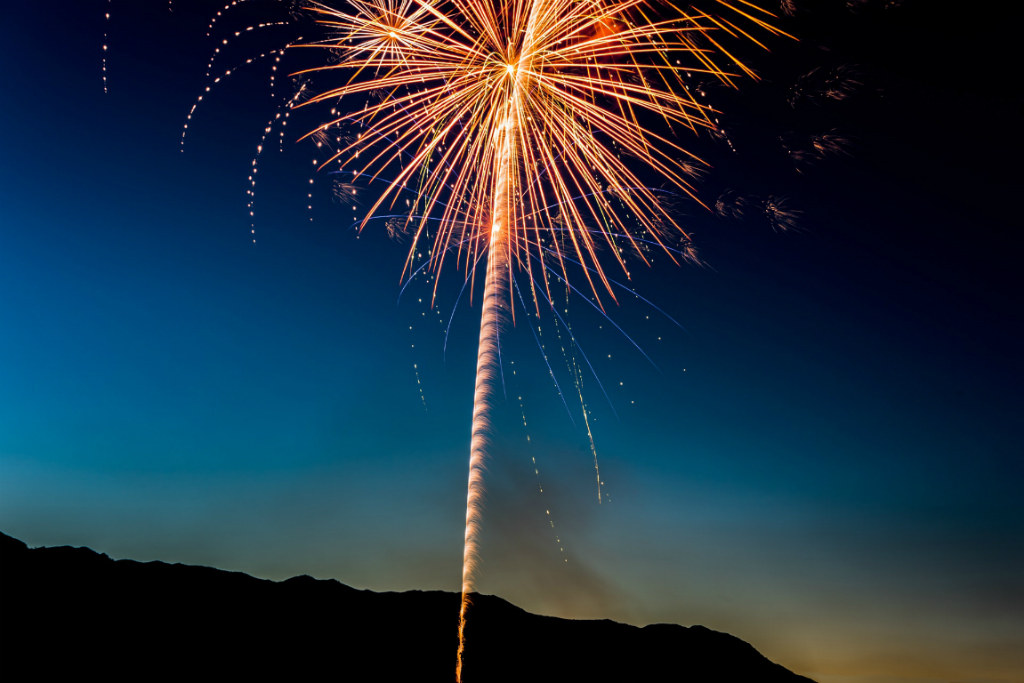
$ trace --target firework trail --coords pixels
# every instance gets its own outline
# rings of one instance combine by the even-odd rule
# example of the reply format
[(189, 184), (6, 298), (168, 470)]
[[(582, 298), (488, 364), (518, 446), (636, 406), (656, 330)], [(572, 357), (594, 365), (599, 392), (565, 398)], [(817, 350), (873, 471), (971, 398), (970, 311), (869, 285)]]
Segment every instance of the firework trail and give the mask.
[[(274, 123), (280, 121), (282, 126), (287, 122), (282, 119), (281, 107), (285, 108), (284, 118), (288, 117), (289, 111), (296, 103), (301, 102), (303, 98), (308, 97), (308, 84), (300, 81), (293, 96), (278, 109), (273, 118), (268, 121), (265, 127), (260, 141), (256, 149), (256, 154), (252, 161), (251, 168), (251, 174), (248, 178), (251, 187), (246, 191), (250, 198), (247, 206), (253, 243), (255, 243), (255, 215), (256, 185), (258, 170), (258, 163), (261, 155), (264, 150), (267, 137), (273, 130)], [(283, 130), (279, 136), (283, 138)]]
[(206, 34), (209, 38), (217, 20), (223, 16), (228, 10), (251, 0), (234, 0), (228, 3), (213, 16), (211, 18), (206, 29), (207, 33)]
[[(110, 16), (110, 12), (106, 11), (104, 16), (105, 24), (103, 36), (103, 42), (102, 49), (103, 53), (102, 64), (102, 78), (104, 94), (108, 94), (107, 75), (107, 64), (108, 36)], [(111, 2), (108, 0), (108, 4)]]
[[(643, 0), (352, 0), (344, 10), (311, 1), (309, 8), (334, 35), (309, 46), (331, 50), (329, 64), (308, 71), (345, 70), (348, 82), (312, 98), (309, 103), (359, 96), (364, 104), (320, 126), (309, 138), (336, 126), (360, 127), (355, 141), (339, 144), (323, 164), (356, 165), (355, 173), (377, 179), (390, 167), (392, 177), (361, 223), (361, 228), (380, 207), (393, 208), (404, 190), (417, 192), (406, 219), (411, 245), (403, 277), (420, 271), (413, 266), (420, 240), (434, 239), (428, 263), (437, 276), (448, 259), (465, 270), (472, 297), (477, 263), (486, 259), (471, 437), (456, 678), (462, 681), (466, 618), (475, 579), (491, 409), (501, 395), (500, 331), (504, 322), (515, 320), (511, 296), (515, 270), (526, 272), (534, 313), (545, 303), (553, 308), (551, 284), (559, 281), (603, 312), (606, 298), (615, 301), (614, 286), (597, 254), (603, 244), (611, 262), (629, 277), (625, 256), (630, 253), (647, 263), (650, 242), (676, 262), (693, 256), (668, 244), (690, 239), (667, 208), (622, 157), (635, 159), (696, 200), (689, 178), (704, 162), (648, 125), (653, 120), (663, 127), (713, 131), (718, 126), (714, 111), (691, 95), (682, 80), (690, 72), (707, 75), (733, 87), (739, 75), (756, 75), (722, 45), (730, 36), (762, 45), (736, 21), (786, 36), (768, 22), (774, 15), (745, 0), (715, 0), (716, 14), (665, 4), (669, 18), (658, 18), (658, 8)], [(589, 295), (568, 283), (567, 263), (581, 264)], [(426, 226), (440, 219), (433, 236)]]
[(250, 65), (257, 61), (272, 55), (276, 55), (279, 57), (291, 46), (289, 45), (284, 48), (270, 51), (259, 55), (259, 56), (247, 59), (244, 63), (226, 71), (224, 75), (214, 78), (205, 88), (202, 95), (198, 96), (196, 102), (193, 104), (186, 117), (186, 121), (183, 125), (180, 143), (180, 151), (184, 152), (184, 147), (189, 125), (196, 111), (204, 99), (205, 95), (211, 91), (214, 85), (218, 84), (224, 79), (232, 75), (244, 66)]
[[(500, 380), (498, 338), (502, 307), (507, 299), (507, 273), (509, 266), (500, 232), (500, 219), (496, 219), (494, 228), (496, 235), (489, 252), (482, 308), (472, 426), (468, 484), (461, 600), (459, 618), (459, 644), (457, 654), (456, 680), (461, 682), (465, 637), (466, 613), (469, 605), (478, 558), (477, 540), (481, 523), (481, 504), (484, 491), (484, 473), (487, 448), (491, 426), (489, 416), (492, 404), (499, 394), (496, 385)], [(496, 206), (501, 198), (496, 197)]]
[[(234, 37), (238, 37), (245, 33), (251, 32), (260, 29), (288, 25), (288, 22), (276, 22), (262, 23), (246, 27), (245, 29), (233, 32)], [(206, 68), (206, 77), (209, 78), (215, 61), (221, 50), (221, 46), (214, 49)], [(229, 39), (226, 38), (222, 40), (222, 46), (229, 46)]]

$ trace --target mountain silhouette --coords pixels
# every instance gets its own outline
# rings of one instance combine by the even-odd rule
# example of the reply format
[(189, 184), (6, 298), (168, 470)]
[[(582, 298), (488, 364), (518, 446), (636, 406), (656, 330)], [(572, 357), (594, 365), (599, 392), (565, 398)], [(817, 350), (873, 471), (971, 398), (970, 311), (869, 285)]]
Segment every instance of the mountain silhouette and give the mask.
[[(0, 679), (7, 681), (37, 679), (66, 680), (97, 677), (101, 680), (168, 679), (398, 681), (451, 683), (454, 679), (459, 594), (438, 591), (376, 592), (355, 589), (338, 582), (301, 576), (278, 582), (201, 566), (116, 560), (83, 547), (28, 548), (23, 542), (0, 533)], [(465, 683), (587, 682), (812, 683), (761, 656), (752, 646), (732, 636), (704, 628), (662, 624), (637, 627), (606, 620), (573, 620), (533, 615), (495, 596), (475, 595), (466, 628)]]

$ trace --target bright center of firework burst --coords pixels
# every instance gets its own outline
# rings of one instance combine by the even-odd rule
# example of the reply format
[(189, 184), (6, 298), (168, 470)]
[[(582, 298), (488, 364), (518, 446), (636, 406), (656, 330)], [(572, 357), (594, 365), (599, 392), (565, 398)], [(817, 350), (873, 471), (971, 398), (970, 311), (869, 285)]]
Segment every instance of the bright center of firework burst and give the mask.
[[(318, 44), (339, 54), (340, 61), (319, 71), (341, 69), (353, 74), (347, 84), (314, 97), (312, 102), (372, 94), (366, 103), (328, 125), (358, 125), (365, 134), (344, 145), (326, 163), (359, 163), (356, 174), (389, 181), (362, 224), (409, 191), (419, 198), (409, 203), (408, 230), (413, 233), (407, 266), (413, 265), (422, 238), (433, 237), (430, 264), (436, 274), (448, 256), (470, 272), (499, 234), (513, 270), (527, 272), (526, 286), (550, 292), (550, 278), (561, 279), (569, 266), (576, 266), (599, 307), (604, 294), (615, 300), (614, 283), (604, 272), (612, 264), (629, 279), (626, 257), (630, 252), (648, 264), (650, 248), (662, 248), (675, 261), (694, 258), (688, 236), (665, 202), (674, 192), (647, 186), (633, 166), (646, 166), (673, 184), (676, 192), (696, 198), (689, 180), (703, 163), (670, 138), (644, 124), (647, 120), (679, 125), (694, 132), (714, 129), (714, 111), (691, 95), (685, 79), (701, 73), (733, 85), (737, 70), (754, 74), (719, 47), (719, 37), (747, 35), (727, 18), (665, 3), (668, 12), (660, 19), (650, 0), (454, 0), (350, 0), (345, 10), (309, 1), (337, 36)], [(744, 0), (737, 6), (718, 0), (729, 11), (774, 33), (779, 32), (750, 12), (769, 13)], [(498, 197), (506, 213), (499, 229), (487, 230)], [(538, 311), (543, 297), (534, 295), (532, 305)], [(598, 260), (602, 242), (607, 258)]]

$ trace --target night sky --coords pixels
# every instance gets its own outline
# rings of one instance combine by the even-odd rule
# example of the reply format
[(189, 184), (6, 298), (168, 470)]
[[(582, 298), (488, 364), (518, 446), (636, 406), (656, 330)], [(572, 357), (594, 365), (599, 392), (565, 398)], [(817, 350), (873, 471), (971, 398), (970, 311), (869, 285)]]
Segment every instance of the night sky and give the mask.
[[(1024, 681), (1024, 470), (1020, 459), (1024, 328), (1020, 256), (1020, 96), (1009, 3), (802, 3), (803, 13), (778, 22), (801, 41), (773, 40), (771, 53), (747, 50), (764, 80), (735, 92), (707, 86), (730, 140), (681, 137), (712, 163), (699, 194), (710, 207), (727, 188), (753, 205), (772, 195), (799, 212), (795, 229), (776, 231), (755, 207), (743, 219), (725, 219), (691, 202), (677, 207), (706, 265), (634, 264), (632, 286), (686, 329), (631, 295), (607, 310), (653, 362), (577, 297), (567, 315), (609, 398), (587, 372), (581, 382), (607, 495), (600, 505), (565, 333), (548, 318), (533, 321), (566, 398), (563, 405), (524, 315), (502, 335), (506, 401), (497, 411), (478, 587), (531, 611), (555, 616), (704, 625), (746, 639), (769, 658), (823, 683), (1006, 683)], [(326, 111), (298, 110), (261, 153), (253, 219), (249, 217), (248, 177), (263, 130), (292, 91), (286, 74), (323, 54), (284, 58), (270, 90), (270, 56), (213, 86), (192, 118), (182, 154), (181, 125), (205, 86), (208, 55), (228, 36), (213, 70), (221, 72), (302, 35), (295, 24), (232, 36), (254, 22), (289, 19), (279, 2), (253, 0), (223, 16), (210, 39), (205, 26), (222, 2), (145, 0), (9, 2), (0, 24), (0, 337), (0, 530), (33, 545), (84, 545), (118, 558), (204, 564), (277, 580), (304, 573), (374, 590), (459, 589), (479, 300), (458, 297), (462, 274), (446, 272), (431, 311), (432, 282), (412, 281), (398, 302), (407, 243), (389, 238), (382, 222), (350, 230), (367, 205), (348, 206), (331, 195), (332, 176), (314, 169), (315, 147), (294, 141), (321, 121)], [(800, 74), (855, 66), (857, 86), (846, 100), (786, 102)], [(796, 164), (782, 144), (827, 131), (843, 135), (848, 153)]]

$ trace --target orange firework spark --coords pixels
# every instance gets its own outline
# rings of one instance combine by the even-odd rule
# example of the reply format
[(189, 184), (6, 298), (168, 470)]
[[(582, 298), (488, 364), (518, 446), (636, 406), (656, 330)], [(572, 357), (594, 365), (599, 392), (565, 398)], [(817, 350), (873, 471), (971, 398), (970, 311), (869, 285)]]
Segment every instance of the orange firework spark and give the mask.
[(716, 13), (662, 3), (661, 12), (644, 0), (350, 0), (346, 10), (312, 2), (310, 8), (335, 35), (311, 46), (333, 50), (335, 62), (312, 71), (345, 70), (347, 82), (312, 99), (311, 103), (362, 94), (365, 107), (324, 124), (310, 134), (357, 125), (363, 130), (357, 139), (337, 146), (325, 164), (340, 163), (374, 179), (391, 176), (361, 225), (383, 206), (393, 207), (403, 190), (415, 189), (418, 195), (405, 223), (413, 239), (405, 269), (408, 273), (421, 240), (429, 239), (428, 220), (438, 221), (429, 263), (436, 274), (450, 257), (473, 278), (476, 264), (486, 255), (469, 473), (457, 677), (461, 681), (466, 611), (473, 588), (490, 409), (500, 375), (498, 333), (503, 320), (513, 315), (510, 292), (516, 270), (530, 276), (533, 307), (552, 301), (549, 276), (567, 282), (567, 263), (580, 263), (597, 306), (615, 294), (596, 253), (603, 243), (628, 278), (625, 256), (632, 252), (646, 263), (644, 244), (653, 241), (672, 258), (695, 258), (687, 235), (658, 197), (622, 158), (637, 160), (693, 198), (690, 176), (704, 163), (655, 127), (715, 130), (715, 111), (691, 97), (684, 78), (692, 73), (709, 74), (732, 86), (740, 74), (755, 75), (722, 46), (726, 36), (759, 42), (736, 22), (785, 36), (768, 22), (773, 15), (745, 0), (712, 0)]

